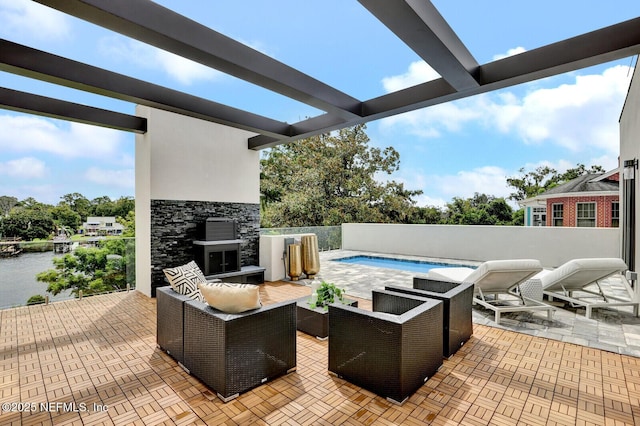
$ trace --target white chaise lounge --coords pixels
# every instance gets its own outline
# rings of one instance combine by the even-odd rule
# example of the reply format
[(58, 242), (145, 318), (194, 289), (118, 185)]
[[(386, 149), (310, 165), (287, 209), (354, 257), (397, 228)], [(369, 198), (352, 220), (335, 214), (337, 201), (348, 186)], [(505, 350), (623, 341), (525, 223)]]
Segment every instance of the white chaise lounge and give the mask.
[(541, 281), (544, 293), (548, 296), (550, 301), (555, 298), (567, 301), (573, 306), (584, 306), (586, 310), (585, 318), (590, 318), (593, 308), (628, 306), (632, 306), (634, 315), (638, 316), (640, 300), (623, 276), (621, 279), (622, 283), (626, 288), (628, 294), (626, 298), (604, 293), (600, 285), (599, 281), (626, 270), (627, 266), (623, 260), (618, 258), (586, 258), (571, 260), (557, 268), (549, 271), (545, 270), (533, 277)]
[(542, 286), (539, 280), (531, 279), (534, 275), (542, 271), (542, 266), (538, 260), (532, 259), (515, 259), (511, 260), (495, 260), (482, 263), (477, 269), (467, 268), (435, 268), (429, 271), (428, 278), (437, 280), (453, 282), (474, 282), (474, 294), (473, 303), (494, 311), (496, 324), (500, 323), (502, 313), (508, 312), (537, 311), (546, 311), (549, 321), (553, 318), (554, 307), (542, 301)]

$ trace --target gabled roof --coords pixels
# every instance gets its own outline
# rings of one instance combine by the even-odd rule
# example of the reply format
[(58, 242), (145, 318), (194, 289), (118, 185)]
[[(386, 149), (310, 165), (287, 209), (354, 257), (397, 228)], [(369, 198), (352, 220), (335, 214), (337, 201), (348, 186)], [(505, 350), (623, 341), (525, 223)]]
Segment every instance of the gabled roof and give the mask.
[(564, 196), (578, 196), (582, 194), (587, 195), (614, 195), (619, 193), (619, 183), (615, 178), (619, 169), (614, 170), (606, 173), (586, 174), (552, 188), (534, 197), (528, 198), (518, 203), (522, 206), (525, 206), (534, 203), (539, 200)]
[(604, 173), (598, 174), (585, 174), (565, 183), (559, 185), (537, 196), (544, 196), (562, 194), (580, 193), (587, 192), (606, 192), (610, 191), (615, 192), (619, 192), (619, 183), (613, 180), (601, 179)]

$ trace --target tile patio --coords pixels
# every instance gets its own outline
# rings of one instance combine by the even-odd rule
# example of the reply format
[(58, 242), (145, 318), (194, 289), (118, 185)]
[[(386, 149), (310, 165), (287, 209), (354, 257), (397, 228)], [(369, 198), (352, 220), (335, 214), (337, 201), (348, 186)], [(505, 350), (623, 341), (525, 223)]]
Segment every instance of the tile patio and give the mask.
[[(393, 405), (371, 393), (327, 374), (327, 343), (298, 332), (297, 371), (250, 391), (224, 405), (200, 382), (187, 374), (155, 345), (156, 301), (136, 292), (87, 297), (82, 299), (0, 311), (0, 402), (6, 403), (36, 404), (24, 413), (7, 411), (3, 405), (0, 420), (1, 425), (154, 425), (158, 424), (267, 425), (408, 425), (437, 424), (503, 425), (522, 424), (640, 424), (640, 358), (478, 324), (474, 324), (474, 335), (437, 373), (402, 406)], [(263, 301), (267, 303), (309, 295), (309, 287), (277, 281), (261, 286)], [(361, 306), (371, 308), (368, 300), (360, 300)]]

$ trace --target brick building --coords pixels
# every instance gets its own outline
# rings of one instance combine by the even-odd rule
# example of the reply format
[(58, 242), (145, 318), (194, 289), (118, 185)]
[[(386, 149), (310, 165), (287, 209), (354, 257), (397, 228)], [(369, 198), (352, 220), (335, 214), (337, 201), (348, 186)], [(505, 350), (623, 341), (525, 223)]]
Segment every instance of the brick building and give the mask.
[(595, 174), (587, 174), (555, 187), (535, 197), (524, 200), (520, 204), (525, 210), (524, 226), (601, 227), (618, 227), (620, 216), (619, 189), (619, 171), (616, 169), (607, 173)]

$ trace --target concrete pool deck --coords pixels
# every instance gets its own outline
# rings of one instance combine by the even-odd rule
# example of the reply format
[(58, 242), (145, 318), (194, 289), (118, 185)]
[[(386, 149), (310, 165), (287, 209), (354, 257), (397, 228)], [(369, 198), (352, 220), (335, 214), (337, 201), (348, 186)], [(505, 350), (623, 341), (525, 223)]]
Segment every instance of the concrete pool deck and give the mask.
[[(594, 309), (591, 319), (585, 318), (585, 308), (566, 308), (560, 301), (551, 303), (558, 307), (555, 312), (553, 321), (548, 321), (544, 313), (533, 313), (529, 312), (504, 314), (500, 325), (495, 325), (493, 312), (478, 306), (473, 307), (473, 323), (505, 329), (527, 334), (595, 348), (617, 353), (640, 357), (640, 318), (634, 317), (630, 307), (624, 307), (605, 309)], [(343, 250), (335, 250), (320, 253), (321, 269), (315, 280), (331, 282), (346, 290), (346, 294), (366, 299), (371, 299), (371, 289), (383, 289), (386, 285), (412, 287), (413, 277), (420, 274), (418, 273), (331, 261), (334, 259), (362, 255), (425, 261), (432, 261), (476, 266), (482, 262), (472, 262), (453, 259), (440, 259)], [(618, 293), (624, 290), (620, 277), (613, 276), (603, 282), (603, 292)], [(302, 279), (298, 283), (309, 286), (312, 280)]]

